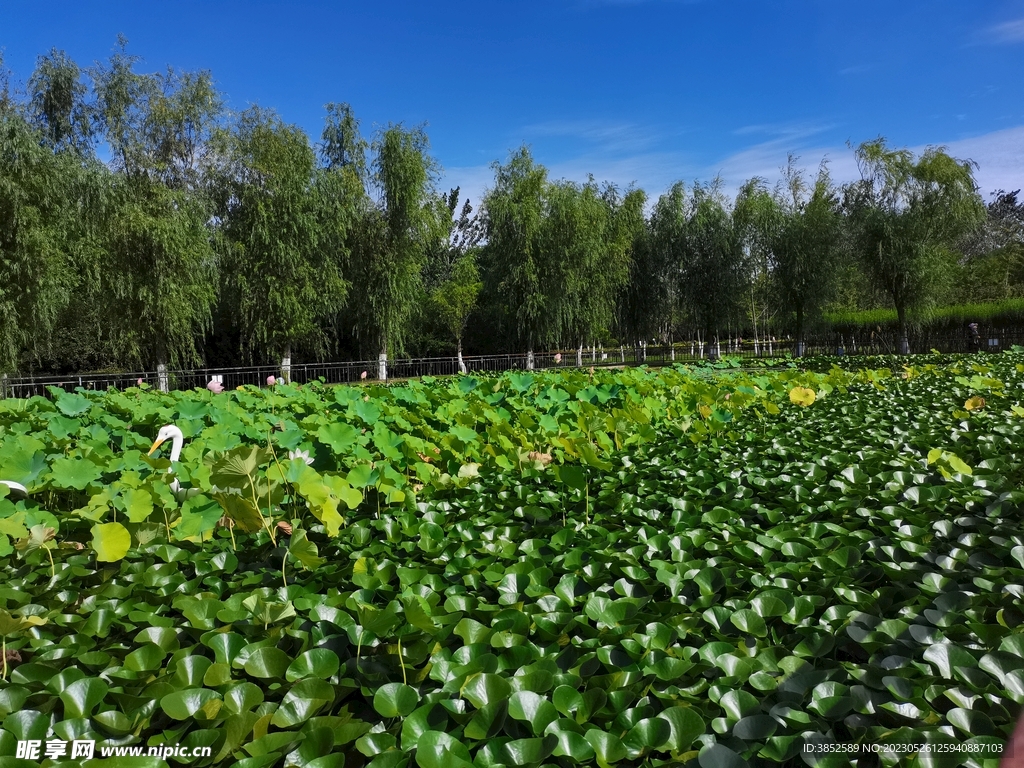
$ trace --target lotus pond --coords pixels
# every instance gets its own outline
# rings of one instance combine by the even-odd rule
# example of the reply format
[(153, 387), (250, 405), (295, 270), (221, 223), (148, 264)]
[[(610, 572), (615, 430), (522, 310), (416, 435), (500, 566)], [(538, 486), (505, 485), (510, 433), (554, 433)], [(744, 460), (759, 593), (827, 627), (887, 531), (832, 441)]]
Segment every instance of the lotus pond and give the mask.
[[(847, 765), (848, 755), (807, 752), (807, 745), (838, 742), (890, 747), (853, 756), (856, 765), (994, 766), (1024, 702), (1023, 354), (1006, 354), (874, 369), (734, 371), (702, 378), (682, 367), (417, 381), (394, 387), (291, 387), (163, 394), (144, 389), (0, 401), (0, 478), (27, 486), (27, 499), (0, 485), (0, 766), (76, 765), (81, 759), (17, 759), (19, 740), (94, 740), (99, 744), (210, 747), (206, 759), (134, 758), (119, 764), (420, 768), (474, 766)], [(166, 445), (146, 455), (161, 425), (180, 427), (185, 447), (172, 466)], [(923, 742), (934, 746), (930, 755), (904, 751)], [(119, 758), (96, 758), (85, 765), (117, 765)]]

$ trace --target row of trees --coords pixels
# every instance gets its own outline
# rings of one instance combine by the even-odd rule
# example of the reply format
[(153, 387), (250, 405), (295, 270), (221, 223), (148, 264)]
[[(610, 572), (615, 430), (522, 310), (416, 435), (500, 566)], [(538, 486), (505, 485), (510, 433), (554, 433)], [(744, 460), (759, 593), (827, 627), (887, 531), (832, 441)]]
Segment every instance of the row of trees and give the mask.
[(909, 312), (970, 286), (990, 286), (991, 280), (963, 279), (980, 271), (1005, 279), (1001, 298), (1016, 294), (1021, 278), (1022, 207), (1013, 193), (999, 195), (986, 211), (973, 181), (973, 166), (934, 148), (917, 157), (877, 139), (856, 148), (862, 179), (839, 189), (823, 167), (809, 180), (791, 159), (778, 186), (753, 178), (730, 201), (719, 184), (677, 184), (653, 202), (639, 189), (551, 179), (525, 146), (494, 166), (494, 182), (477, 211), (455, 191), (437, 193), (439, 173), (423, 129), (388, 124), (366, 140), (348, 104), (328, 104), (319, 142), (267, 109), (229, 112), (208, 71), (143, 73), (122, 39), (110, 60), (84, 69), (58, 50), (41, 57), (24, 87), (15, 88), (0, 61), (0, 370), (219, 365), (279, 359), (286, 373), (293, 357), (377, 357), (379, 378), (386, 378), (387, 355), (474, 350), (576, 348), (578, 357), (586, 344), (693, 338), (712, 345), (724, 334), (793, 333), (800, 347), (805, 329), (826, 307), (866, 308), (886, 301), (897, 310), (905, 348)]

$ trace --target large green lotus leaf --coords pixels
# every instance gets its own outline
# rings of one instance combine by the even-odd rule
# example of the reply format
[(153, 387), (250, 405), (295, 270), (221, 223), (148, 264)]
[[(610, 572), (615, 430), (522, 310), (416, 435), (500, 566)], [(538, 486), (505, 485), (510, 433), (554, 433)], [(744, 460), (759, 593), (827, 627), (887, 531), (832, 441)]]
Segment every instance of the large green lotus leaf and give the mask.
[(716, 568), (706, 568), (699, 571), (693, 578), (694, 581), (698, 586), (702, 595), (713, 595), (725, 588), (725, 580), (720, 570)]
[(214, 497), (221, 506), (226, 516), (232, 520), (237, 528), (246, 533), (254, 533), (263, 529), (265, 524), (260, 512), (251, 499), (234, 493), (214, 493)]
[(432, 731), (443, 731), (448, 722), (448, 717), (443, 707), (433, 703), (429, 703), (421, 706), (404, 718), (401, 731), (401, 750), (411, 750), (417, 748), (420, 738), (426, 733)]
[(262, 647), (256, 649), (245, 661), (244, 668), (247, 674), (257, 678), (283, 678), (292, 661), (285, 652), (275, 647)]
[(558, 712), (568, 717), (572, 717), (583, 703), (583, 698), (579, 691), (572, 687), (567, 685), (560, 685), (553, 691), (552, 700), (554, 705)]
[[(577, 449), (584, 464), (603, 472), (606, 472), (612, 469), (612, 463), (599, 457), (594, 448), (589, 442), (577, 443)], [(562, 480), (568, 485), (573, 486), (565, 480)]]
[(705, 732), (705, 724), (700, 714), (690, 707), (678, 706), (673, 706), (665, 709), (656, 716), (664, 720), (670, 725), (670, 733), (664, 744), (669, 748), (677, 753), (689, 749), (695, 738)]
[(470, 753), (466, 746), (454, 737), (447, 733), (435, 731), (427, 731), (419, 738), (416, 750), (416, 764), (421, 768), (473, 768)]
[(118, 522), (107, 523), (97, 524), (92, 527), (92, 538), (91, 545), (96, 554), (97, 560), (101, 562), (115, 562), (125, 558), (131, 546), (131, 536), (127, 529)]
[(324, 680), (314, 679), (306, 679), (295, 683), (285, 695), (280, 705), (274, 714), (271, 724), (279, 728), (290, 728), (305, 722), (322, 708), (331, 704), (335, 701), (336, 696), (334, 688)]
[(202, 656), (187, 656), (179, 660), (175, 668), (172, 682), (176, 687), (187, 688), (200, 686), (207, 672), (213, 663), (210, 659)]
[(303, 653), (294, 660), (288, 667), (285, 674), (286, 679), (291, 682), (305, 678), (311, 678), (328, 679), (338, 672), (340, 664), (338, 656), (334, 651), (323, 648), (314, 648)]
[(471, 679), (462, 689), (462, 696), (479, 709), (497, 701), (502, 701), (507, 699), (511, 696), (512, 690), (510, 685), (506, 679), (496, 674), (481, 674)]
[(61, 700), (64, 704), (64, 716), (70, 718), (89, 717), (97, 705), (101, 703), (109, 690), (107, 685), (103, 680), (96, 678), (85, 678), (73, 682), (62, 691), (60, 695)]
[(146, 643), (146, 644), (129, 653), (125, 658), (124, 665), (127, 669), (138, 672), (154, 671), (160, 669), (167, 652), (155, 643)]
[(723, 744), (714, 744), (709, 746), (705, 746), (699, 751), (698, 762), (701, 768), (746, 768), (749, 764), (738, 754)]
[(336, 455), (345, 455), (350, 447), (354, 444), (359, 436), (359, 430), (348, 424), (336, 422), (319, 427), (317, 435), (321, 442), (329, 446)]
[(534, 376), (527, 373), (511, 373), (508, 378), (509, 383), (516, 392), (522, 393), (530, 389), (534, 382)]
[(553, 752), (558, 743), (558, 737), (553, 734), (548, 734), (542, 738), (524, 738), (512, 740), (504, 744), (503, 749), (506, 764), (518, 766), (534, 765), (540, 763)]
[(977, 667), (977, 661), (969, 651), (957, 645), (950, 643), (936, 643), (929, 646), (924, 652), (924, 659), (932, 664), (941, 676), (948, 679), (953, 679), (953, 672), (956, 667)]
[(753, 742), (762, 742), (773, 735), (779, 726), (778, 722), (773, 718), (767, 715), (749, 715), (736, 722), (732, 729), (733, 736), (744, 741)]
[(377, 690), (374, 695), (373, 700), (374, 709), (383, 717), (391, 718), (408, 715), (415, 710), (419, 703), (419, 695), (415, 689), (410, 686), (400, 683), (388, 683)]
[(211, 702), (215, 700), (220, 700), (220, 695), (210, 689), (200, 688), (191, 688), (170, 693), (160, 699), (160, 707), (166, 715), (176, 720), (186, 720), (192, 717)]
[(539, 694), (527, 690), (513, 693), (509, 701), (508, 712), (513, 718), (529, 723), (535, 735), (542, 735), (549, 724), (558, 718), (558, 712), (551, 702)]
[(172, 652), (180, 649), (180, 644), (177, 631), (168, 626), (152, 626), (141, 630), (137, 633), (134, 639), (134, 643), (152, 643), (158, 646), (166, 652)]
[(49, 389), (54, 398), (54, 403), (58, 410), (67, 416), (72, 417), (83, 415), (90, 409), (92, 404), (89, 398), (76, 393), (69, 393), (57, 387), (50, 387)]
[(83, 458), (67, 458), (63, 457), (55, 460), (51, 466), (50, 477), (53, 484), (56, 488), (72, 489), (81, 491), (101, 477), (102, 473), (101, 469), (91, 461)]
[(393, 734), (385, 732), (378, 732), (376, 733), (369, 733), (359, 738), (356, 742), (356, 747), (361, 754), (368, 757), (374, 757), (393, 749), (397, 749), (397, 739)]
[(5, 436), (4, 442), (0, 446), (0, 465), (3, 471), (3, 479), (14, 481), (26, 486), (30, 491), (34, 489), (35, 482), (47, 467), (42, 443), (31, 436), (23, 435)]
[(558, 730), (552, 732), (559, 740), (552, 753), (558, 757), (567, 757), (577, 763), (586, 763), (594, 759), (596, 754), (593, 748), (582, 734), (569, 730)]
[(245, 682), (234, 685), (223, 693), (224, 709), (235, 714), (246, 713), (262, 704), (264, 700), (264, 694), (261, 688), (249, 682)]
[(628, 750), (619, 737), (614, 734), (599, 729), (589, 729), (583, 736), (593, 749), (597, 757), (598, 764), (602, 766), (614, 764), (626, 758), (628, 754)]
[(376, 484), (380, 477), (379, 471), (375, 469), (371, 464), (359, 464), (354, 467), (348, 472), (347, 479), (350, 484), (355, 488), (362, 489)]
[(587, 477), (583, 468), (573, 465), (561, 465), (556, 468), (556, 475), (560, 482), (571, 488), (578, 490), (584, 490), (587, 486)]
[(269, 459), (269, 452), (261, 448), (245, 446), (241, 446), (227, 452), (218, 459), (214, 465), (210, 477), (211, 482), (217, 487), (227, 489), (245, 489), (249, 488), (257, 474), (258, 468)]
[(654, 717), (643, 719), (636, 723), (623, 738), (623, 745), (633, 753), (643, 753), (661, 748), (672, 736), (672, 728), (665, 719)]
[(479, 740), (491, 739), (498, 735), (505, 723), (508, 711), (508, 701), (504, 699), (499, 699), (488, 704), (477, 711), (466, 726), (464, 733), (467, 738)]
[(763, 618), (754, 611), (749, 609), (740, 609), (733, 612), (729, 617), (731, 621), (740, 631), (760, 637), (767, 636), (767, 627)]

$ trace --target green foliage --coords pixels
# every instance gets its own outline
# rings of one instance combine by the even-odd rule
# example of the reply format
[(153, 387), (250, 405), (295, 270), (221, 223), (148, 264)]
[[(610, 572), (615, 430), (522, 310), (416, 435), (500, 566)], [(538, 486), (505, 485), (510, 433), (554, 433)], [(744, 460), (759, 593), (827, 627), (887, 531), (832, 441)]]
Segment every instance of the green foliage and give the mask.
[[(930, 307), (917, 312), (908, 312), (908, 323), (914, 326), (942, 327), (960, 330), (969, 322), (983, 322), (987, 324), (997, 326), (1001, 324), (1011, 325), (1021, 322), (1024, 317), (1024, 299), (1008, 299), (983, 303)], [(887, 327), (896, 327), (898, 319), (895, 309), (878, 309), (858, 312), (842, 313), (826, 313), (825, 320), (834, 327), (851, 327), (874, 328), (878, 326)]]
[[(254, 106), (242, 114), (230, 139), (233, 167), (226, 183), (230, 190), (225, 229), (229, 250), (227, 273), (242, 341), (250, 356), (257, 354), (289, 357), (290, 345), (301, 340), (323, 346), (322, 321), (337, 312), (344, 304), (348, 286), (342, 271), (347, 253), (338, 249), (345, 236), (344, 211), (331, 196), (338, 191), (328, 184), (315, 183), (315, 154), (303, 130), (285, 124), (275, 115)], [(325, 247), (325, 234), (334, 235), (327, 240), (334, 248)]]
[(841, 262), (844, 232), (838, 197), (825, 165), (820, 168), (816, 179), (810, 188), (795, 163), (795, 158), (790, 156), (783, 180), (771, 194), (759, 178), (747, 183), (738, 195), (735, 216), (739, 227), (746, 229), (748, 243), (758, 259), (763, 260), (777, 305), (795, 315), (795, 338), (802, 343), (806, 319), (819, 312), (834, 290)]
[(74, 209), (87, 171), (73, 152), (52, 152), (43, 142), (43, 136), (14, 110), (0, 109), (0, 317), (0, 370), (9, 371), (15, 368), (25, 347), (45, 344), (56, 325), (61, 312), (69, 305), (76, 282), (75, 263), (91, 211), (84, 212), (84, 222)]
[(929, 148), (916, 160), (910, 150), (890, 150), (883, 139), (862, 143), (855, 152), (863, 179), (846, 187), (846, 206), (850, 215), (857, 252), (877, 286), (889, 296), (897, 313), (901, 337), (906, 342), (907, 311), (930, 305), (951, 274), (954, 258), (952, 250), (958, 240), (982, 224), (985, 210), (974, 183), (972, 163), (951, 158), (940, 148)]
[(353, 240), (353, 315), (361, 344), (366, 350), (378, 353), (381, 361), (380, 377), (386, 378), (386, 361), (389, 350), (394, 354), (402, 348), (417, 299), (421, 297), (421, 272), (425, 261), (427, 244), (437, 240), (443, 227), (431, 202), (436, 166), (429, 154), (429, 143), (423, 128), (406, 129), (401, 125), (392, 125), (379, 131), (372, 145), (374, 156), (371, 180), (379, 193), (379, 205), (366, 208), (355, 230)]
[(746, 280), (746, 275), (741, 231), (734, 221), (716, 182), (711, 185), (696, 184), (692, 191), (681, 239), (682, 260), (678, 264), (679, 294), (685, 308), (691, 313), (698, 329), (704, 332), (706, 340), (710, 341), (717, 338), (724, 325), (736, 316)]
[(508, 334), (532, 352), (536, 345), (553, 341), (552, 323), (543, 276), (543, 265), (540, 239), (544, 218), (547, 171), (535, 163), (528, 148), (524, 146), (512, 154), (504, 165), (494, 163), (495, 183), (485, 196), (484, 205), (486, 210), (488, 278), (496, 288), (494, 292), (509, 323)]
[[(895, 765), (901, 744), (963, 743), (976, 751), (1004, 745), (1024, 696), (1024, 644), (1020, 638), (1024, 546), (1020, 534), (1024, 358), (1012, 352), (985, 360), (949, 356), (905, 367), (840, 370), (837, 358), (806, 361), (823, 372), (729, 370), (707, 379), (684, 369), (544, 373), (412, 382), (402, 387), (241, 389), (213, 397), (209, 393), (87, 392), (0, 406), (0, 456), (42, 453), (43, 465), (24, 500), (0, 499), (0, 532), (18, 546), (1, 549), (0, 628), (8, 661), (0, 687), (0, 744), (46, 732), (127, 745), (168, 738), (214, 746), (210, 764), (259, 758), (284, 764), (360, 760), (427, 765), (535, 764), (555, 760), (650, 766), (666, 761), (721, 765), (798, 760), (805, 743), (834, 739), (882, 747)], [(166, 461), (141, 455), (164, 420), (176, 419), (190, 437), (176, 469), (182, 483), (250, 507), (268, 523), (180, 535), (184, 509), (164, 493)], [(80, 489), (56, 480), (66, 461), (95, 464), (101, 475)], [(364, 490), (333, 532), (325, 520), (348, 486)], [(142, 520), (125, 519), (135, 491), (150, 495), (154, 510)], [(816, 395), (808, 405), (791, 402), (802, 388)]]
[(476, 261), (476, 252), (470, 251), (456, 261), (447, 280), (429, 293), (432, 308), (446, 329), (456, 340), (460, 354), (463, 336), (470, 314), (476, 305), (478, 296), (482, 287)]

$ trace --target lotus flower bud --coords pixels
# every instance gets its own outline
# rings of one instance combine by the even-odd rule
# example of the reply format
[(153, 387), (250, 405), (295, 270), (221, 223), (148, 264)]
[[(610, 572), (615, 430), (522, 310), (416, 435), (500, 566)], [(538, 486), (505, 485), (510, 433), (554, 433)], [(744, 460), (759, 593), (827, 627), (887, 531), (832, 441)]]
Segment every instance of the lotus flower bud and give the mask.
[(274, 386), (276, 382), (276, 377), (273, 375), (269, 375), (266, 380), (266, 384), (269, 386)]

